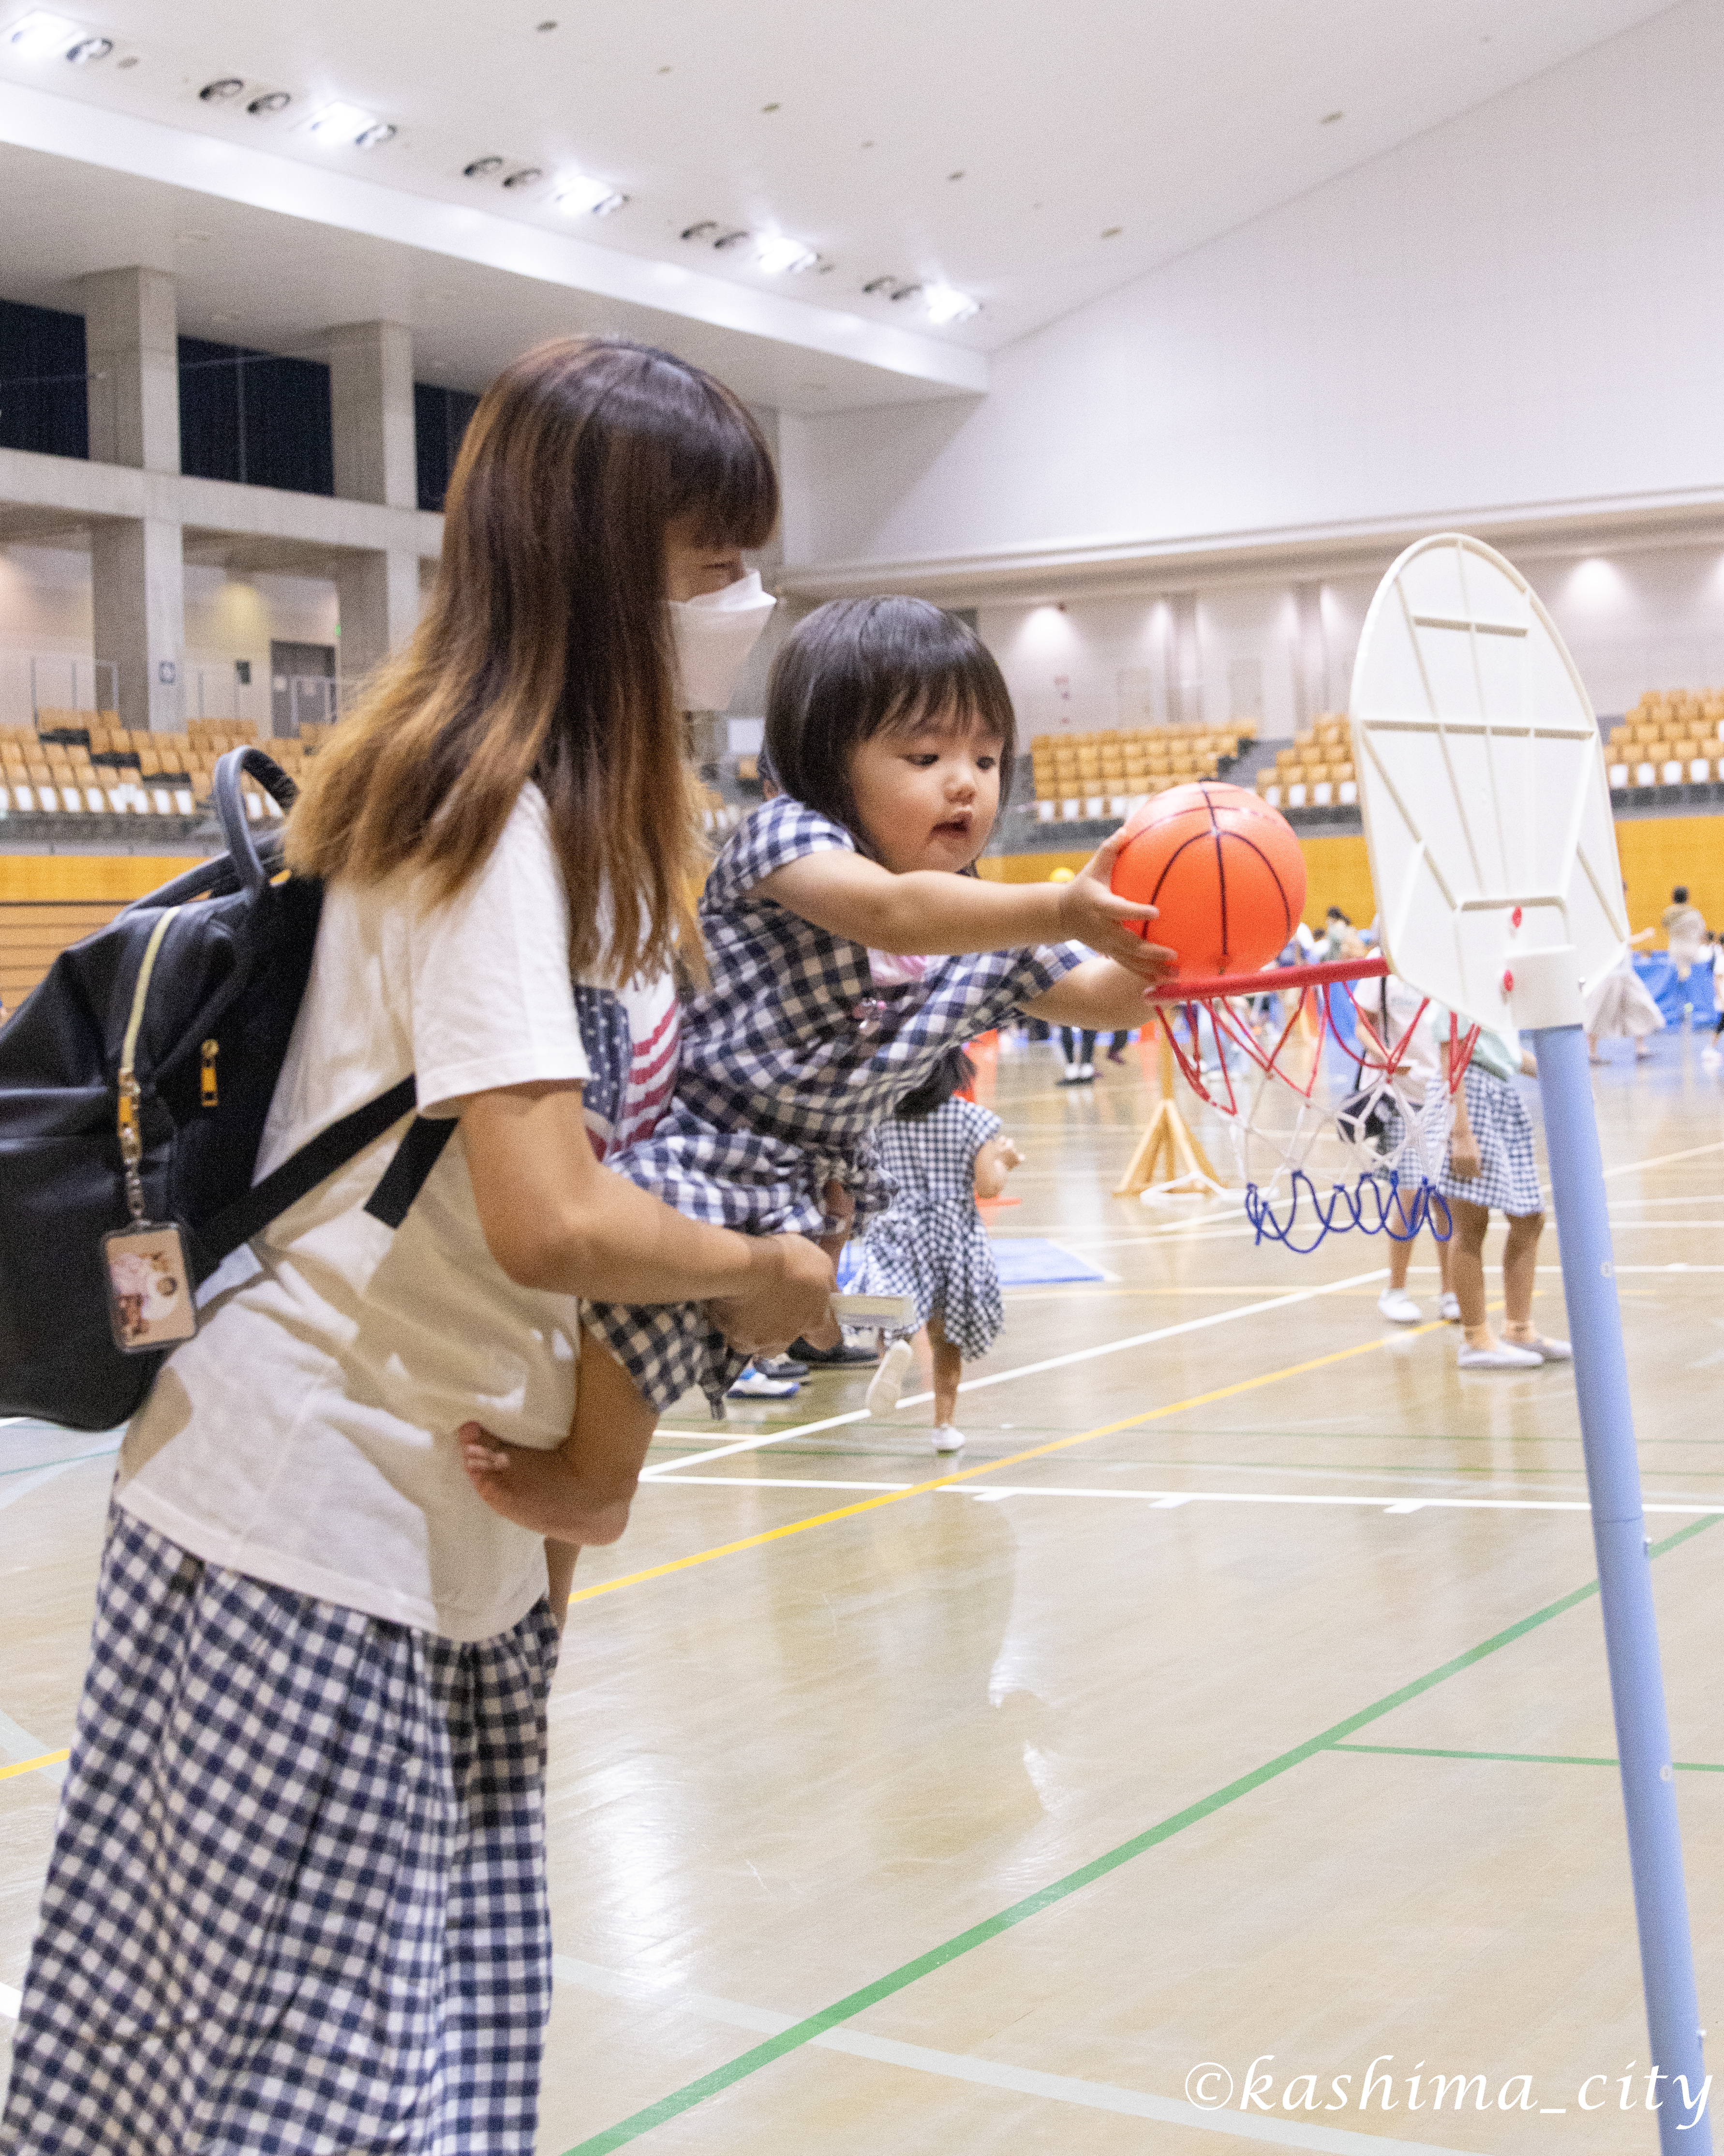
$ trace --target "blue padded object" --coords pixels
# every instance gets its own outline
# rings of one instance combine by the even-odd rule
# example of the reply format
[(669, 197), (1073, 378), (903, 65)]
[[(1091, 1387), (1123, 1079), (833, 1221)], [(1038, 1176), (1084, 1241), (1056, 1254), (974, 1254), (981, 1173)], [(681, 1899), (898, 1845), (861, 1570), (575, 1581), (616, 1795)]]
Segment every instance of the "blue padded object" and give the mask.
[(1037, 1238), (1015, 1238), (993, 1240), (992, 1247), (1000, 1284), (1003, 1289), (1035, 1285), (1106, 1281), (1106, 1273), (1052, 1241)]

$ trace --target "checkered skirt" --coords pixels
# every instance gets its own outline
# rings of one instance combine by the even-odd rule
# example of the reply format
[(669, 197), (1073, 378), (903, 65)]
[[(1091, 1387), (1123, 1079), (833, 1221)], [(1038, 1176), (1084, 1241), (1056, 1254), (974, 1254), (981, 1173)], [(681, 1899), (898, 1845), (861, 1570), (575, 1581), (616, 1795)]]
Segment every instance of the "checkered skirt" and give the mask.
[(945, 1337), (969, 1361), (984, 1355), (1004, 1325), (1004, 1309), (997, 1268), (974, 1196), (974, 1164), (977, 1152), (1003, 1130), (998, 1116), (971, 1101), (953, 1098), (925, 1120), (890, 1122), (881, 1130), (881, 1163), (900, 1186), (890, 1209), (873, 1224), (858, 1247), (859, 1270), (853, 1285), (858, 1292), (908, 1295), (914, 1303), (914, 1318), (903, 1331), (912, 1333), (937, 1313)]
[[(874, 1135), (897, 1101), (928, 1076), (952, 1048), (990, 1029), (1082, 962), (1085, 954), (1074, 944), (929, 959), (918, 980), (876, 985), (865, 947), (817, 927), (758, 893), (758, 886), (782, 865), (818, 852), (857, 850), (849, 831), (785, 795), (758, 808), (731, 838), (716, 861), (700, 906), (711, 983), (685, 1005), (676, 1101), (652, 1137), (609, 1158), (607, 1163), (690, 1216), (752, 1234), (821, 1232), (825, 1183), (836, 1179), (852, 1194), (856, 1234), (890, 1204), (893, 1184), (880, 1168)], [(644, 1309), (595, 1303), (583, 1312), (648, 1401), (662, 1410), (698, 1382), (716, 1407), (741, 1364), (695, 1305)]]
[(1482, 1174), (1469, 1182), (1455, 1177), (1448, 1163), (1433, 1184), (1444, 1198), (1501, 1211), (1511, 1216), (1528, 1216), (1543, 1210), (1531, 1121), (1516, 1086), (1470, 1064), (1462, 1078), (1468, 1116), (1482, 1159)]
[(546, 1602), (495, 1639), (462, 1645), (203, 1564), (117, 1508), (110, 1520), (88, 1676), (18, 2025), (0, 2147), (7, 2156), (531, 2156), (552, 1966), (543, 1847), (545, 1702), (558, 1642)]

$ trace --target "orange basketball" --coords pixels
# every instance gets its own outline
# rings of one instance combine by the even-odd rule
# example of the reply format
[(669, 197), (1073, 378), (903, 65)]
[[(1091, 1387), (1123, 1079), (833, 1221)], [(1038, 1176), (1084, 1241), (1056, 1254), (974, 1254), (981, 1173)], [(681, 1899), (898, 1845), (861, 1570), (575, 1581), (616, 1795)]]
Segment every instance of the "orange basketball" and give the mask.
[(1159, 919), (1132, 927), (1150, 941), (1175, 950), (1180, 956), (1179, 977), (1188, 979), (1257, 971), (1271, 963), (1295, 932), (1306, 898), (1306, 872), (1301, 850), (1293, 829), (1280, 812), (1244, 788), (1211, 779), (1177, 786), (1151, 798), (1130, 819), (1112, 873), (1111, 889), (1120, 896), (1159, 907)]

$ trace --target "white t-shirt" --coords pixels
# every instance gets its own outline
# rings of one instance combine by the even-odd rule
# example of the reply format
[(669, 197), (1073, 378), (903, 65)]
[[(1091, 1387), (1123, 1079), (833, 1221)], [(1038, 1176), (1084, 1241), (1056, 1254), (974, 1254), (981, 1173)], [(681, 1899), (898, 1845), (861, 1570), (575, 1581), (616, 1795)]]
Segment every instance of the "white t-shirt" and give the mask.
[[(473, 1491), (462, 1469), (454, 1432), (470, 1418), (511, 1443), (549, 1449), (568, 1434), (579, 1337), (574, 1300), (513, 1285), (485, 1245), (458, 1127), (397, 1231), (363, 1211), (408, 1126), (407, 1119), (282, 1217), (214, 1277), (198, 1335), (174, 1352), (128, 1430), (120, 1460), (117, 1502), (181, 1547), (214, 1564), (459, 1641), (488, 1638), (517, 1623), (546, 1587), (542, 1540), (491, 1512)], [(415, 1073), (421, 1113), (435, 1116), (466, 1095), (533, 1081), (595, 1081), (570, 984), (568, 901), (540, 793), (524, 790), (487, 865), (453, 901), (429, 906), (408, 875), (366, 889), (339, 880), (326, 891), (310, 982), (275, 1095), (256, 1168), (259, 1179), (323, 1127)], [(635, 1036), (663, 1062), (664, 1011), (675, 1004), (666, 981), (623, 998)], [(613, 1119), (629, 1091), (625, 1025), (622, 1084), (611, 1088)]]

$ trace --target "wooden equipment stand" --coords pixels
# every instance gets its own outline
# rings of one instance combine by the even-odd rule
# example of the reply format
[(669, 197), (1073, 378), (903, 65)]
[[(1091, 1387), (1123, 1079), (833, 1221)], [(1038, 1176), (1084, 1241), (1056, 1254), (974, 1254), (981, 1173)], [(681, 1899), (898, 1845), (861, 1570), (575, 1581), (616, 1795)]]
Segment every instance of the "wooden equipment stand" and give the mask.
[(1172, 1194), (1224, 1194), (1224, 1188), (1199, 1143), (1186, 1122), (1174, 1099), (1175, 1062), (1165, 1014), (1159, 1014), (1157, 1075), (1161, 1097), (1152, 1121), (1137, 1147), (1115, 1197), (1137, 1198), (1147, 1189)]

